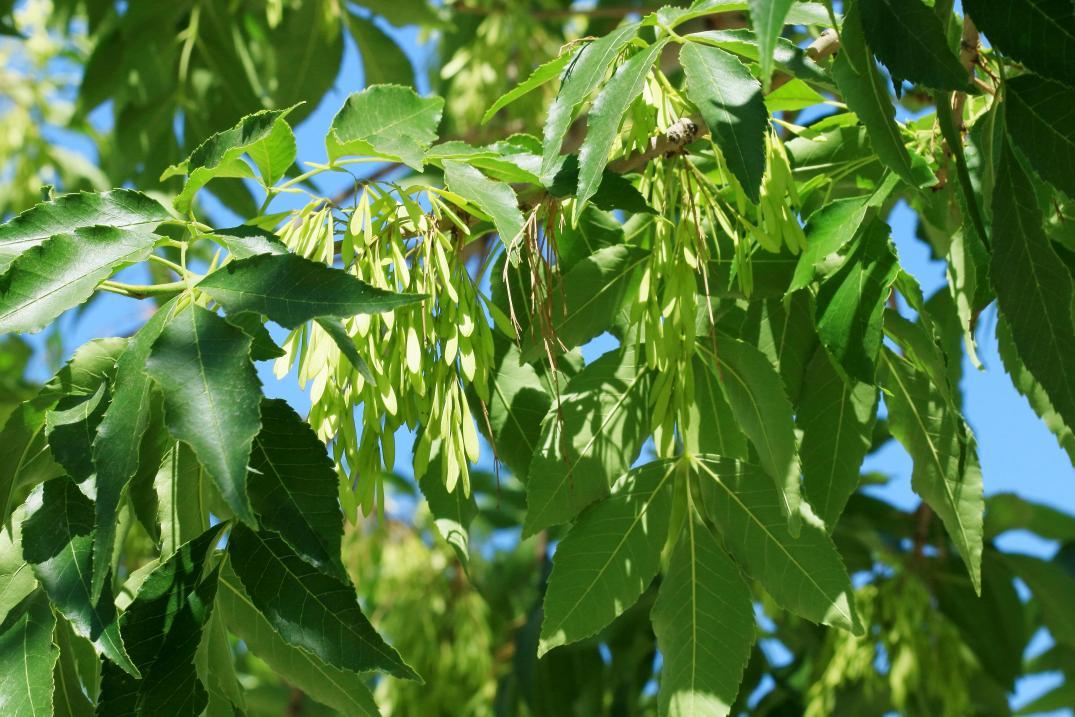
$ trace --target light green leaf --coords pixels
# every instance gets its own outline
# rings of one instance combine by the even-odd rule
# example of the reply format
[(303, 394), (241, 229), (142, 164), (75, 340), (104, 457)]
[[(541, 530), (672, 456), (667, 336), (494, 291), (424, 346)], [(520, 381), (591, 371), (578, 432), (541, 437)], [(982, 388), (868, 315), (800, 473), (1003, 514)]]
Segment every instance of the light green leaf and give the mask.
[(66, 621), (57, 620), (54, 640), (59, 652), (53, 676), (55, 686), (54, 695), (54, 717), (94, 717), (95, 706), (83, 686), (79, 667), (92, 661), (94, 668), (100, 664), (92, 646), (85, 640), (76, 636)]
[(1008, 321), (1017, 352), (1025, 367), (1043, 388), (1054, 408), (1069, 426), (1075, 425), (1075, 328), (1072, 311), (1075, 299), (1072, 277), (1043, 230), (1043, 218), (1030, 180), (1010, 147), (1006, 145), (1000, 158), (993, 200), (993, 249), (990, 272), (1001, 313)]
[(521, 234), (524, 226), (523, 216), (519, 208), (518, 199), (514, 191), (508, 183), (488, 178), (478, 170), (467, 164), (451, 160), (443, 160), (445, 181), (448, 189), (466, 199), (491, 218), (503, 244), (510, 247)]
[(831, 534), (848, 499), (858, 486), (861, 465), (871, 445), (878, 403), (878, 392), (874, 386), (853, 380), (846, 380), (841, 377), (824, 350), (818, 350), (809, 364), (797, 413), (797, 424), (802, 433), (800, 452), (804, 476), (804, 491), (811, 506)]
[(886, 402), (891, 433), (906, 449), (913, 459), (912, 487), (940, 517), (957, 549), (966, 564), (976, 591), (981, 589), (980, 567), (981, 563), (984, 506), (982, 477), (973, 437), (953, 405), (930, 380), (927, 374), (886, 348), (882, 352), (881, 382), (886, 391)]
[(1041, 611), (1043, 619), (1053, 638), (1060, 643), (1075, 646), (1075, 612), (1072, 608), (1072, 596), (1075, 592), (1075, 578), (1059, 564), (1019, 553), (1003, 554), (1003, 560), (1030, 589)]
[(353, 12), (345, 12), (344, 16), (350, 33), (361, 54), (364, 85), (369, 86), (388, 83), (406, 86), (414, 85), (414, 71), (409, 59), (400, 46), (371, 20), (359, 16)]
[(289, 253), (287, 246), (280, 240), (278, 236), (260, 227), (249, 225), (240, 225), (235, 227), (213, 230), (212, 238), (222, 243), (235, 258), (241, 259), (260, 254), (284, 254)]
[(292, 551), (282, 539), (270, 532), (255, 532), (239, 523), (232, 532), (228, 547), (232, 565), (252, 602), (282, 638), (292, 645), (305, 649), (331, 665), (354, 671), (382, 669), (397, 677), (417, 679), (417, 675), (381, 637), (363, 614), (351, 585), (319, 572)]
[(666, 39), (652, 44), (646, 49), (638, 52), (620, 66), (596, 96), (587, 118), (587, 133), (579, 154), (579, 177), (572, 223), (577, 223), (588, 201), (597, 191), (624, 116), (631, 105), (642, 92), (651, 68), (667, 43)]
[(335, 467), (324, 446), (313, 430), (285, 401), (278, 399), (263, 399), (261, 405), (261, 430), (253, 441), (248, 480), (248, 491), (251, 503), (263, 526), (278, 532), (298, 555), (325, 573), (346, 580), (346, 574), (340, 559), (340, 548), (343, 530), (343, 515), (339, 506), (337, 477)]
[(194, 662), (203, 630), (213, 607), (219, 569), (209, 569), (210, 557), (221, 533), (222, 525), (211, 528), (194, 540), (186, 544), (152, 571), (141, 584), (135, 599), (122, 614), (122, 633), (124, 642), (130, 646), (130, 653), (142, 676), (138, 680), (105, 663), (97, 712), (109, 715), (139, 715), (144, 714), (197, 717), (208, 703), (208, 693), (198, 677)]
[(421, 98), (412, 88), (393, 85), (377, 85), (351, 95), (334, 119), (326, 139), (326, 144), (329, 160), (333, 162), (346, 155), (374, 155), (388, 160), (401, 162), (421, 172), (424, 153), (436, 139), (444, 103), (440, 97)]
[(0, 279), (0, 333), (15, 332), (36, 332), (51, 322), (66, 310), (82, 303), (91, 296), (97, 285), (123, 266), (145, 260), (159, 237), (145, 231), (95, 226), (75, 229), (73, 233), (54, 235), (18, 256)]
[(543, 133), (543, 152), (540, 176), (543, 184), (548, 186), (553, 180), (559, 165), (559, 158), (565, 135), (580, 106), (601, 83), (614, 60), (626, 44), (634, 37), (638, 30), (638, 23), (629, 23), (586, 45), (578, 52), (573, 55), (571, 64), (566, 70), (561, 87), (548, 112)]
[[(1067, 453), (1074, 466), (1075, 464), (1075, 432), (1055, 410), (1052, 403), (1044, 390), (1025, 367), (1018, 355), (1007, 320), (999, 316), (996, 327), (996, 331), (999, 351), (1005, 370), (1010, 377), (1014, 386), (1028, 401), (1033, 409), (1057, 439), (1059, 444)], [(1070, 539), (1075, 540), (1075, 535)]]
[(152, 392), (156, 390), (146, 372), (146, 365), (152, 346), (172, 317), (176, 305), (174, 299), (163, 306), (138, 330), (116, 362), (112, 399), (98, 427), (93, 446), (93, 459), (96, 472), (96, 486), (93, 576), (91, 593), (95, 598), (100, 595), (110, 569), (117, 528), (118, 512), (129, 481), (138, 471), (141, 461), (141, 443), (151, 419)]
[(708, 369), (716, 372), (739, 427), (748, 437), (758, 453), (761, 464), (777, 489), (781, 498), (781, 506), (792, 534), (797, 534), (799, 523), (799, 507), (801, 500), (799, 459), (797, 454), (791, 403), (788, 399), (779, 375), (764, 354), (749, 344), (723, 335), (718, 342), (716, 357), (706, 348), (707, 355), (715, 362)]
[(166, 425), (170, 434), (193, 448), (199, 460), (216, 483), (229, 507), (244, 521), (256, 526), (247, 495), (247, 468), (253, 440), (261, 425), (259, 414), (260, 383), (249, 357), (251, 339), (214, 313), (197, 305), (191, 305), (169, 321), (153, 344), (145, 369), (160, 389), (164, 399)]
[(544, 422), (540, 447), (530, 464), (527, 483), (527, 513), (524, 525), (524, 535), (529, 536), (544, 528), (569, 521), (590, 503), (607, 495), (612, 481), (622, 475), (636, 459), (648, 432), (648, 413), (651, 376), (645, 369), (644, 359), (632, 344), (607, 353), (587, 366), (570, 381), (560, 394), (559, 408), (554, 404)]
[(247, 595), (235, 573), (228, 564), (220, 576), (217, 597), (217, 608), (229, 630), (245, 643), (252, 652), (312, 698), (346, 715), (379, 717), (380, 713), (363, 677), (353, 672), (338, 669), (306, 650), (292, 645), (285, 641), (260, 612)]
[(52, 641), (56, 620), (43, 593), (37, 592), (25, 598), (0, 625), (0, 702), (3, 706), (5, 717), (36, 717), (53, 714), (53, 670), (60, 652)]
[(985, 33), (991, 45), (1039, 74), (1065, 83), (1070, 87), (1075, 87), (1075, 8), (1068, 0), (965, 0), (964, 9), (973, 19), (980, 30)]
[(252, 311), (263, 315), (287, 328), (295, 328), (313, 318), (328, 316), (346, 318), (361, 313), (380, 313), (423, 300), (424, 294), (397, 294), (371, 286), (342, 270), (292, 254), (260, 254), (229, 263), (199, 282), (198, 287), (222, 305), (229, 314)]
[(291, 126), (284, 119), (276, 119), (269, 133), (263, 140), (253, 143), (246, 148), (246, 152), (257, 168), (261, 176), (262, 181), (265, 186), (271, 186), (282, 179), (295, 160), (297, 151), (296, 142)]
[(739, 571), (710, 530), (692, 517), (688, 517), (687, 523), (672, 554), (652, 612), (652, 620), (658, 648), (663, 656), (659, 696), (660, 714), (667, 717), (726, 717), (738, 692), (755, 638), (755, 626), (751, 594)]
[(949, 45), (940, 18), (933, 8), (927, 6), (920, 0), (857, 0), (860, 7), (862, 27), (871, 48), (879, 59), (889, 70), (897, 88), (904, 79), (938, 90), (967, 91), (969, 84), (969, 75)]
[(789, 10), (793, 4), (794, 0), (749, 0), (748, 4), (753, 27), (756, 33), (759, 59), (763, 89), (764, 93), (769, 93), (773, 64), (773, 58), (778, 40), (783, 30), (785, 19)]
[(203, 469), (189, 446), (181, 442), (172, 440), (154, 477), (153, 485), (158, 501), (158, 516), (160, 527), (160, 555), (166, 560), (183, 545), (194, 539), (208, 528), (209, 512), (206, 502), (203, 482), (205, 478)]
[(659, 570), (661, 549), (667, 537), (671, 508), (672, 480), (677, 467), (672, 461), (656, 461), (630, 471), (618, 480), (610, 496), (583, 512), (571, 530), (557, 546), (544, 602), (544, 615), (538, 652), (539, 656), (556, 647), (574, 642), (597, 633), (638, 600)]
[(563, 52), (555, 58), (546, 62), (534, 69), (527, 79), (514, 87), (496, 100), (493, 104), (484, 114), (482, 118), (482, 124), (486, 123), (501, 109), (537, 88), (558, 77), (571, 60), (577, 56), (578, 52)]
[(914, 162), (905, 145), (901, 131), (895, 120), (895, 110), (886, 85), (865, 42), (857, 4), (851, 4), (845, 17), (841, 33), (841, 48), (833, 63), (832, 72), (846, 103), (866, 128), (873, 148), (881, 162), (912, 187), (924, 187), (932, 185), (937, 181), (927, 166), (920, 162)]
[(21, 534), (23, 516), (20, 509), (15, 515), (10, 527), (0, 527), (0, 623), (3, 623), (10, 611), (38, 586), (30, 565), (23, 556)]
[[(630, 293), (630, 287), (636, 286), (641, 270), (649, 255), (647, 250), (623, 244), (601, 248), (592, 255), (574, 264), (561, 278), (557, 286), (552, 289), (550, 314), (554, 333), (561, 347), (568, 350), (582, 345), (609, 329)], [(543, 337), (534, 335), (535, 326), (531, 325), (530, 330), (522, 338), (521, 361), (532, 362), (543, 356), (545, 352)]]
[(161, 222), (171, 217), (158, 202), (139, 192), (126, 189), (116, 189), (105, 193), (73, 193), (36, 205), (0, 226), (0, 273), (4, 272), (15, 258), (31, 248), (39, 245), (51, 237), (99, 225), (145, 232), (151, 231)]
[(849, 577), (838, 552), (818, 519), (805, 510), (801, 533), (796, 539), (788, 532), (779, 496), (763, 475), (760, 467), (744, 462), (703, 455), (694, 457), (701, 484), (703, 503), (708, 517), (716, 524), (730, 553), (785, 608), (813, 622), (840, 627), (861, 635), (862, 629), (854, 609), (854, 596)]
[(138, 676), (138, 670), (132, 662), (122, 641), (112, 592), (108, 583), (96, 599), (91, 597), (90, 585), (94, 521), (94, 506), (71, 479), (62, 477), (47, 482), (31, 496), (23, 526), (23, 555), (33, 567), (34, 574), (55, 608), (67, 619), (77, 634), (90, 640), (96, 651), (130, 674)]
[(819, 93), (806, 83), (796, 78), (792, 78), (765, 96), (765, 102), (767, 109), (770, 113), (799, 111), (826, 102), (825, 97)]
[(697, 107), (728, 167), (752, 201), (759, 202), (761, 182), (765, 169), (765, 137), (768, 126), (768, 116), (760, 84), (734, 55), (715, 47), (688, 41), (680, 49), (680, 57), (687, 83), (687, 96)]
[(1070, 197), (1075, 197), (1075, 127), (1069, 118), (1068, 109), (1075, 105), (1075, 89), (1054, 81), (1028, 74), (1008, 80), (1005, 85), (1004, 120), (1010, 139), (1026, 156), (1038, 174)]
[(277, 153), (262, 146), (270, 141), (279, 149), (282, 142), (286, 146), (286, 134), (283, 130), (275, 131), (277, 121), (282, 121), (290, 110), (264, 110), (243, 117), (237, 124), (230, 128), (212, 135), (194, 150), (184, 162), (169, 168), (162, 174), (161, 180), (180, 175), (188, 175), (182, 190), (173, 203), (178, 213), (187, 214), (198, 191), (214, 178), (254, 178), (254, 173), (250, 166), (242, 157), (252, 150), (259, 152), (264, 160), (268, 152)]
[(890, 229), (882, 220), (876, 219), (864, 229), (840, 270), (829, 276), (819, 288), (815, 303), (815, 321), (820, 341), (846, 375), (863, 383), (874, 383), (883, 336), (883, 316), (884, 306), (899, 268), (899, 263), (889, 237)]

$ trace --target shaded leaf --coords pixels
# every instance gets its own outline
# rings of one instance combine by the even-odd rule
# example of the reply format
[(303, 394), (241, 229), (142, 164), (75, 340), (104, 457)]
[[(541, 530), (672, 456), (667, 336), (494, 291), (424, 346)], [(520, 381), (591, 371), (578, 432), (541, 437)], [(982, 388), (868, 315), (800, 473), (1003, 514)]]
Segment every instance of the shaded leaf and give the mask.
[(563, 52), (555, 58), (546, 62), (534, 69), (527, 79), (517, 85), (496, 100), (484, 114), (482, 118), (482, 124), (486, 123), (501, 109), (537, 88), (558, 77), (564, 69), (577, 53)]
[(1075, 6), (1066, 0), (966, 0), (963, 7), (981, 31), (985, 33), (992, 45), (1039, 74), (1064, 82), (1070, 87), (1075, 86)]
[(1069, 111), (1075, 101), (1075, 89), (1058, 82), (1027, 74), (1008, 80), (1005, 84), (1004, 121), (1010, 140), (1024, 153), (1038, 174), (1070, 197), (1075, 197), (1075, 132)]
[(939, 14), (919, 0), (859, 0), (862, 27), (870, 47), (890, 72), (897, 88), (904, 79), (940, 90), (966, 91), (969, 84), (968, 73), (950, 47)]
[(759, 60), (763, 89), (768, 94), (774, 61), (773, 57), (778, 40), (783, 30), (785, 19), (795, 0), (748, 0), (751, 20), (756, 33)]
[(364, 84), (367, 86), (391, 83), (405, 86), (414, 84), (414, 71), (410, 61), (400, 46), (371, 20), (359, 16), (352, 11), (344, 14), (350, 33), (361, 54)]

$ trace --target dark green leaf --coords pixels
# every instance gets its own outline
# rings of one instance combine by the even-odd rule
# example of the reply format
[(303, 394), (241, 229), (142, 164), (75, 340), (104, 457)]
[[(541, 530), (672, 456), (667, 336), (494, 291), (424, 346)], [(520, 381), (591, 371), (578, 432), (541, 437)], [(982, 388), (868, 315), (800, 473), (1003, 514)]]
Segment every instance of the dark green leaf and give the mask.
[(816, 298), (815, 319), (819, 338), (840, 368), (851, 378), (867, 384), (874, 383), (883, 336), (883, 314), (885, 303), (900, 265), (889, 237), (890, 228), (883, 221), (876, 219), (864, 231), (842, 268), (823, 281)]
[(241, 225), (231, 228), (214, 230), (212, 237), (223, 243), (235, 258), (241, 259), (260, 254), (285, 254), (289, 252), (287, 246), (274, 234), (258, 227), (247, 225)]
[(382, 669), (398, 677), (416, 679), (417, 675), (377, 633), (360, 609), (353, 589), (349, 584), (319, 572), (292, 551), (284, 541), (271, 532), (255, 532), (240, 524), (233, 529), (228, 548), (234, 568), (252, 602), (285, 641), (309, 651), (328, 664), (347, 670), (358, 671)]
[(94, 504), (81, 493), (77, 485), (65, 476), (45, 483), (41, 492), (31, 497), (31, 508), (23, 525), (23, 555), (33, 566), (34, 573), (53, 605), (70, 623), (75, 632), (93, 642), (95, 649), (125, 671), (133, 675), (139, 674), (122, 642), (112, 591), (107, 583), (97, 599), (91, 598), (90, 584), (92, 561), (94, 518)]
[(566, 133), (580, 106), (601, 82), (616, 57), (638, 31), (638, 23), (629, 23), (588, 44), (572, 56), (572, 60), (565, 72), (561, 87), (548, 112), (543, 133), (543, 154), (540, 174), (542, 182), (547, 185), (551, 183), (558, 168), (560, 152)]
[(91, 296), (97, 285), (123, 266), (145, 260), (159, 237), (145, 231), (95, 226), (76, 229), (71, 233), (54, 235), (26, 251), (15, 259), (0, 280), (0, 333), (15, 332), (36, 332), (51, 322), (66, 310), (82, 303)]
[(593, 635), (610, 623), (637, 600), (659, 571), (661, 549), (667, 537), (672, 495), (672, 479), (676, 471), (676, 463), (659, 460), (628, 472), (617, 481), (610, 496), (583, 512), (571, 530), (557, 546), (544, 603), (544, 614), (538, 656), (552, 649)]
[(99, 663), (93, 648), (88, 642), (76, 636), (66, 621), (57, 621), (54, 638), (59, 654), (53, 677), (55, 686), (54, 695), (54, 717), (93, 717), (95, 713), (94, 705), (83, 686), (80, 674), (80, 666), (91, 662), (96, 669)]
[[(218, 597), (212, 613), (203, 630), (202, 640), (195, 658), (195, 662), (198, 678), (207, 689), (209, 700), (204, 717), (233, 717), (237, 714), (245, 714), (246, 707), (243, 689), (236, 674), (232, 650), (225, 624), (221, 617)], [(223, 576), (218, 574), (218, 596), (226, 590), (222, 582)]]
[(364, 84), (368, 86), (389, 83), (406, 86), (414, 84), (414, 71), (408, 58), (400, 46), (371, 20), (359, 16), (353, 12), (347, 12), (345, 16), (347, 26), (361, 54)]
[(847, 572), (835, 547), (816, 517), (805, 514), (799, 538), (793, 538), (788, 531), (779, 496), (759, 467), (743, 462), (703, 455), (695, 457), (706, 514), (717, 526), (729, 551), (766, 589), (775, 600), (785, 608), (813, 622), (844, 628), (860, 635), (862, 631), (854, 606), (854, 596)]
[(999, 493), (990, 496), (986, 501), (985, 528), (985, 536), (988, 541), (1009, 530), (1029, 530), (1045, 539), (1060, 542), (1075, 542), (1075, 517), (1051, 506), (1026, 500), (1013, 493)]
[(52, 672), (60, 652), (52, 642), (56, 620), (43, 593), (35, 592), (23, 600), (0, 625), (0, 704), (9, 717), (33, 717), (53, 714), (53, 683)]
[(755, 638), (754, 618), (751, 594), (739, 571), (708, 527), (688, 516), (686, 526), (673, 552), (652, 612), (652, 619), (658, 646), (664, 658), (659, 696), (660, 713), (669, 717), (723, 717), (728, 714), (738, 692)]
[(208, 693), (198, 677), (194, 661), (201, 640), (202, 630), (213, 608), (219, 568), (209, 569), (210, 557), (221, 533), (222, 526), (216, 526), (183, 546), (149, 574), (139, 588), (137, 596), (123, 614), (122, 635), (141, 674), (141, 679), (135, 679), (106, 663), (103, 671), (98, 713), (111, 716), (152, 714), (197, 717), (208, 703)]
[(941, 20), (933, 8), (927, 6), (920, 0), (858, 0), (861, 10), (862, 27), (871, 49), (889, 70), (896, 88), (904, 79), (940, 90), (964, 91), (968, 89), (970, 75), (949, 46)]
[(340, 547), (343, 529), (343, 516), (339, 506), (336, 470), (321, 441), (306, 422), (282, 399), (263, 399), (261, 405), (261, 430), (254, 440), (250, 460), (248, 491), (251, 503), (262, 525), (279, 533), (298, 555), (324, 572), (344, 580), (347, 576), (340, 560)]
[(529, 466), (527, 488), (527, 512), (523, 534), (531, 535), (546, 527), (569, 521), (590, 503), (607, 495), (611, 482), (627, 471), (638, 455), (648, 432), (648, 413), (651, 378), (644, 365), (644, 358), (630, 345), (605, 354), (577, 374), (561, 392), (559, 406), (554, 404), (544, 422), (540, 446)]
[(621, 65), (595, 98), (587, 119), (587, 133), (579, 154), (579, 177), (573, 216), (576, 223), (590, 198), (597, 192), (622, 120), (630, 106), (641, 93), (651, 68), (668, 41), (662, 40), (637, 53)]
[(274, 341), (264, 325), (264, 320), (260, 314), (251, 311), (228, 314), (225, 320), (243, 331), (251, 340), (251, 359), (255, 361), (262, 361), (276, 358), (286, 355), (284, 351)]
[(1075, 86), (1075, 7), (1068, 0), (965, 0), (964, 8), (992, 45), (1039, 74), (1064, 82), (1070, 87)]
[(809, 503), (831, 533), (848, 499), (858, 485), (861, 465), (870, 447), (878, 401), (878, 392), (874, 386), (856, 381), (842, 379), (824, 350), (818, 350), (808, 366), (798, 412), (798, 426), (803, 432), (800, 449), (804, 478), (804, 490)]
[(249, 356), (251, 339), (214, 313), (197, 305), (192, 305), (169, 320), (154, 344), (144, 368), (160, 389), (164, 398), (166, 426), (172, 436), (189, 444), (218, 486), (229, 507), (243, 520), (256, 525), (247, 495), (247, 468), (252, 442), (261, 425), (259, 416), (260, 384)]
[(1010, 139), (1026, 156), (1038, 174), (1070, 197), (1075, 197), (1075, 128), (1068, 112), (1075, 102), (1075, 89), (1058, 82), (1027, 74), (1010, 80), (1005, 84), (1006, 100), (1004, 104), (1005, 123)]
[(473, 519), (479, 512), (473, 491), (468, 495), (464, 495), (464, 491), (457, 489), (449, 492), (442, 478), (443, 470), (439, 463), (444, 459), (444, 445), (441, 439), (434, 439), (430, 449), (429, 469), (419, 479), (419, 487), (426, 500), (438, 531), (443, 539), (452, 547), (460, 561), (465, 565), (469, 562), (469, 528)]
[(46, 413), (45, 433), (54, 458), (66, 471), (69, 476), (80, 482), (93, 475), (92, 446), (98, 426), (107, 406), (107, 386), (103, 383), (93, 395), (64, 397), (56, 407)]
[(369, 285), (344, 271), (291, 254), (261, 254), (229, 263), (201, 281), (197, 286), (219, 302), (230, 314), (252, 311), (263, 315), (287, 328), (295, 328), (311, 319), (322, 316), (349, 317), (359, 313), (379, 313), (422, 300), (425, 296), (395, 294)]
[(0, 273), (4, 272), (16, 257), (53, 236), (99, 225), (135, 231), (150, 231), (161, 222), (170, 218), (164, 208), (156, 201), (139, 192), (125, 189), (117, 189), (99, 194), (85, 193), (67, 194), (50, 201), (39, 204), (0, 226)]
[(682, 46), (680, 56), (687, 82), (687, 96), (699, 110), (726, 162), (748, 196), (755, 202), (759, 202), (761, 182), (765, 169), (765, 137), (768, 126), (768, 115), (763, 98), (761, 86), (745, 66), (733, 55), (715, 47), (689, 42)]
[(395, 161), (399, 161), (421, 171), (425, 152), (436, 139), (444, 103), (440, 97), (421, 98), (412, 88), (393, 85), (378, 85), (351, 95), (333, 120), (326, 142), (329, 159), (334, 161), (346, 155), (372, 155)]
[(342, 714), (360, 717), (379, 717), (380, 713), (363, 677), (353, 672), (336, 668), (305, 649), (293, 646), (283, 639), (247, 596), (239, 579), (227, 564), (220, 575), (216, 606), (230, 631), (245, 643), (249, 649), (290, 682), (316, 700), (337, 710)]
[(1071, 275), (1053, 248), (1042, 227), (1043, 219), (1031, 182), (1010, 147), (1006, 147), (1001, 155), (993, 201), (993, 251), (991, 265), (991, 276), (1000, 310), (1009, 323), (1017, 352), (1025, 367), (1041, 386), (1054, 408), (1068, 426), (1075, 425), (1075, 327), (1072, 310), (1075, 293)]
[(521, 363), (518, 349), (514, 344), (504, 339), (497, 339), (496, 344), (496, 367), (491, 373), (488, 407), (490, 427), (492, 432), (491, 440), (496, 447), (498, 456), (520, 480), (525, 480), (534, 453), (540, 443), (542, 421), (548, 413), (552, 400), (537, 370), (530, 364)]

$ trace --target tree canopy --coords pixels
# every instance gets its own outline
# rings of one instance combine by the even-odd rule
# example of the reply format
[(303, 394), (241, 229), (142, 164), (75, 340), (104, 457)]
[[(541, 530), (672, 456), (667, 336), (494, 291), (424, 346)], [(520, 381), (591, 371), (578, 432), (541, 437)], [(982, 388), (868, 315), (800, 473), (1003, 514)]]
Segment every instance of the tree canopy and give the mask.
[[(1075, 706), (1075, 516), (1010, 494), (987, 494), (974, 431), (964, 416), (963, 371), (979, 369), (978, 341), (995, 341), (1010, 379), (1075, 463), (1075, 123), (1075, 6), (1064, 0), (875, 0), (701, 0), (668, 4), (277, 0), (140, 2), (10, 0), (0, 3), (8, 106), (0, 105), (0, 386), (0, 704), (5, 715), (653, 715), (806, 714), (1006, 715), (1017, 679), (1059, 671), (1064, 679), (1023, 713)], [(117, 327), (65, 353), (65, 317), (114, 300), (144, 303), (147, 319), (128, 333)], [(946, 265), (945, 284), (928, 296), (901, 259), (889, 218), (896, 205), (915, 213), (917, 240)], [(918, 506), (906, 511), (868, 490), (889, 480), (863, 464), (891, 440), (909, 453)], [(32, 351), (19, 334), (53, 335), (67, 359), (41, 384), (25, 375)], [(294, 131), (326, 102), (338, 103), (317, 153), (307, 157)], [(998, 537), (1023, 530), (1060, 545), (1052, 559), (999, 549)], [(310, 395), (305, 417), (267, 386), (266, 366)], [(432, 51), (430, 71), (413, 65), (402, 26), (419, 25)], [(347, 95), (334, 90), (356, 54), (366, 87)], [(1032, 637), (1045, 631), (1051, 646), (1024, 659)]]

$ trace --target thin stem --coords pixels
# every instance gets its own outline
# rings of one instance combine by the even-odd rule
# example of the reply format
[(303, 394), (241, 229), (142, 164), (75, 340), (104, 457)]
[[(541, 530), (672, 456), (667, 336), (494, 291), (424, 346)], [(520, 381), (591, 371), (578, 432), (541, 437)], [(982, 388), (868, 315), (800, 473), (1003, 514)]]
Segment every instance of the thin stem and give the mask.
[(188, 288), (188, 281), (179, 281), (161, 284), (145, 285), (129, 284), (107, 280), (98, 285), (100, 289), (132, 298), (142, 299), (159, 296), (167, 296), (182, 292)]
[(181, 276), (185, 276), (188, 272), (183, 267), (178, 264), (158, 255), (152, 254), (148, 258), (149, 261), (155, 262), (170, 269), (178, 275)]

